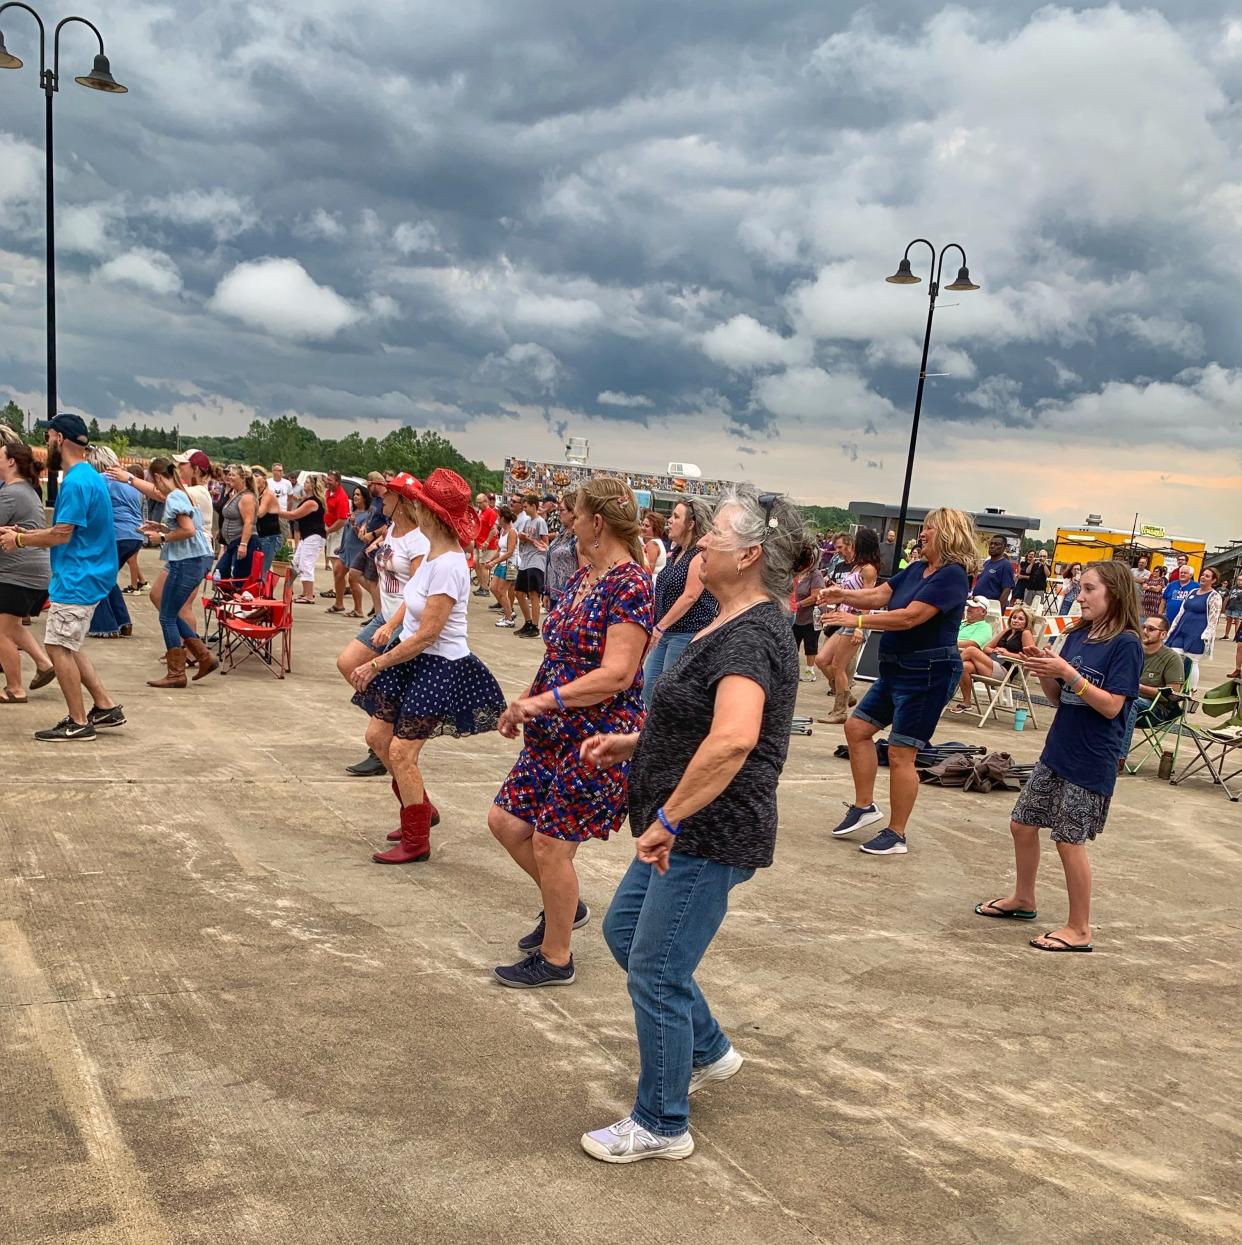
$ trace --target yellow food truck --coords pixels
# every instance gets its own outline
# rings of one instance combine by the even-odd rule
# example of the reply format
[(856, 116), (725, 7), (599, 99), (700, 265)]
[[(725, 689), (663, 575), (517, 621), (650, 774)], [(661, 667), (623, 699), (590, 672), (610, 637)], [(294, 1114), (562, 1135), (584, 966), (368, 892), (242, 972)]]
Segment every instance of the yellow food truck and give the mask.
[(1152, 569), (1167, 563), (1170, 568), (1175, 562), (1177, 553), (1185, 553), (1197, 578), (1202, 569), (1206, 543), (1202, 540), (1168, 534), (1163, 527), (1155, 525), (1138, 525), (1125, 529), (1112, 529), (1093, 522), (1098, 516), (1089, 516), (1088, 522), (1080, 527), (1058, 528), (1052, 560), (1054, 564), (1080, 562), (1084, 564), (1120, 556), (1132, 563), (1140, 554), (1147, 554)]

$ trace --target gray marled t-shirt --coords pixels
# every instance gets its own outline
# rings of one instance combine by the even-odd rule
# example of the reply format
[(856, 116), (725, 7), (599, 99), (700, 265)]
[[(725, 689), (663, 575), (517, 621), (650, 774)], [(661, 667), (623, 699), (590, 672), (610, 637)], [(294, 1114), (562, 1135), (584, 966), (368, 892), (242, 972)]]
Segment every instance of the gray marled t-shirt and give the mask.
[[(47, 528), (46, 512), (40, 494), (25, 481), (16, 481), (0, 488), (0, 526), (14, 526), (28, 531)], [(0, 581), (32, 589), (46, 589), (50, 581), (50, 558), (48, 549), (15, 548), (11, 553), (0, 550)]]
[(777, 826), (776, 789), (789, 748), (790, 730), (799, 683), (798, 655), (787, 613), (767, 601), (749, 609), (711, 633), (690, 643), (678, 661), (661, 676), (640, 742), (630, 766), (628, 795), (631, 829), (637, 837), (656, 819), (656, 810), (669, 798), (712, 726), (717, 685), (726, 676), (741, 675), (762, 687), (765, 698), (759, 741), (725, 791), (702, 810), (686, 819), (673, 850), (741, 868), (762, 868), (772, 864)]

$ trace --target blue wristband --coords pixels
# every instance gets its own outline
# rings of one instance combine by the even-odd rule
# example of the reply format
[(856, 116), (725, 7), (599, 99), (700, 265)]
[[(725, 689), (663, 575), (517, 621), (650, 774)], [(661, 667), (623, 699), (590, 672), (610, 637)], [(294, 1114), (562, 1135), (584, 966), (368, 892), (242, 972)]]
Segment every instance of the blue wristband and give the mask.
[(552, 694), (557, 705), (562, 712), (567, 712), (567, 708), (563, 700), (558, 687), (554, 687), (552, 690)]
[(677, 836), (682, 831), (682, 823), (672, 824), (669, 820), (665, 812), (663, 807), (659, 807), (656, 814), (657, 818), (665, 830), (673, 836)]

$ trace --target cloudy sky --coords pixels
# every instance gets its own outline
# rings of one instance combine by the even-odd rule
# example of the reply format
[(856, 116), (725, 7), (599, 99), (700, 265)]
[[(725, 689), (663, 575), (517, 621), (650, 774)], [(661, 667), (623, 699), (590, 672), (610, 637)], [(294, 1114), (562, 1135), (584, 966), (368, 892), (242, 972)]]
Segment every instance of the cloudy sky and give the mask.
[[(651, 470), (677, 459), (830, 504), (899, 496), (927, 290), (883, 283), (913, 236), (964, 244), (979, 292), (941, 295), (912, 500), (1037, 514), (1047, 529), (1098, 511), (1112, 527), (1148, 521), (1214, 541), (1242, 535), (1242, 23), (1224, 2), (1040, 7), (1005, 0), (948, 7), (889, 0), (856, 10), (805, 0), (630, 0), (618, 5), (567, 5), (559, 0), (349, 0), (170, 2), (91, 0), (126, 97), (83, 91), (70, 82), (95, 51), (84, 27), (67, 29), (57, 110), (61, 403), (107, 420), (177, 423), (190, 434), (241, 431), (253, 417), (293, 412), (320, 433), (381, 432), (402, 422), (444, 429), (466, 452), (498, 464), (507, 452), (557, 458), (566, 434), (590, 437), (594, 462)], [(26, 71), (0, 73), (0, 393), (43, 413), (42, 109), (31, 18), (10, 10), (0, 24)]]

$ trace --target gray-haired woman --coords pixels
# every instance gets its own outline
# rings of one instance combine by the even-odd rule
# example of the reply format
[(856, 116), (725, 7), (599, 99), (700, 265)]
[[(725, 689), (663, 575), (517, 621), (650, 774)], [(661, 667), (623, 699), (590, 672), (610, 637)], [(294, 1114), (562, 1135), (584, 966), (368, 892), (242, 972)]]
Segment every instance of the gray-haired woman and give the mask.
[(655, 585), (655, 623), (651, 647), (644, 664), (644, 702), (650, 708), (659, 677), (676, 663), (695, 634), (717, 615), (717, 602), (712, 593), (706, 590), (700, 572), (699, 541), (712, 527), (712, 510), (706, 499), (696, 496), (682, 498), (674, 508), (667, 525), (668, 536), (673, 547)]
[(728, 1079), (744, 1062), (715, 1020), (693, 974), (726, 915), (731, 888), (772, 863), (777, 827), (776, 787), (785, 762), (798, 685), (798, 659), (787, 608), (794, 570), (817, 552), (796, 507), (783, 497), (740, 489), (722, 499), (710, 530), (698, 534), (702, 583), (719, 603), (719, 614), (692, 638), (677, 664), (663, 673), (642, 734), (596, 735), (582, 744), (582, 761), (601, 769), (630, 761), (628, 806), (638, 850), (612, 901), (604, 926), (606, 942), (627, 976), (636, 1019), (640, 1064), (636, 1102), (629, 1116), (580, 1139), (585, 1152), (605, 1162), (628, 1163), (651, 1157), (685, 1158), (695, 1149), (689, 1130), (689, 1095), (708, 1082)]

